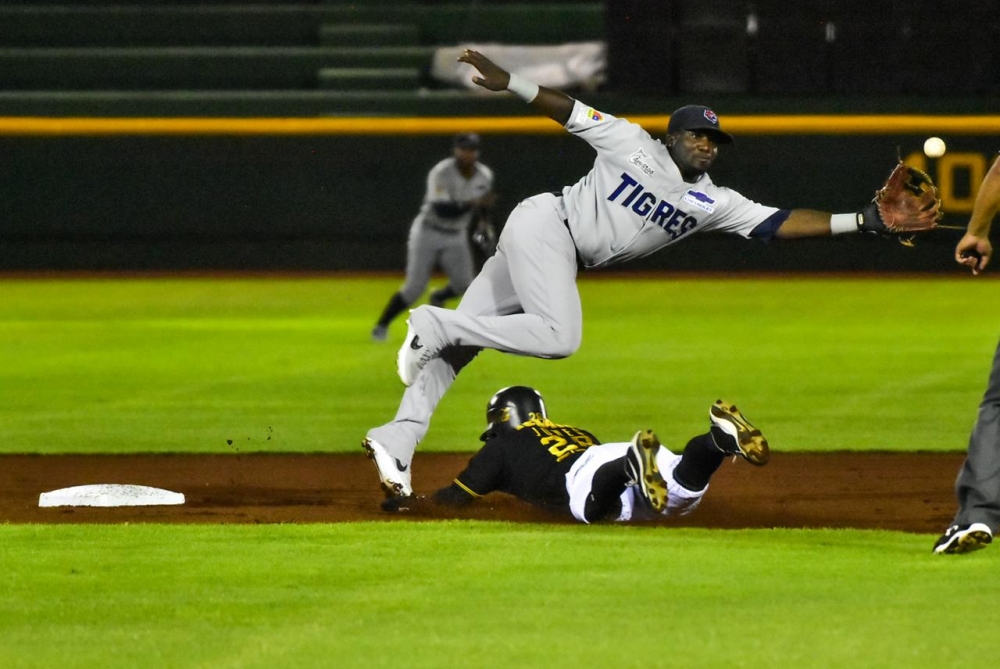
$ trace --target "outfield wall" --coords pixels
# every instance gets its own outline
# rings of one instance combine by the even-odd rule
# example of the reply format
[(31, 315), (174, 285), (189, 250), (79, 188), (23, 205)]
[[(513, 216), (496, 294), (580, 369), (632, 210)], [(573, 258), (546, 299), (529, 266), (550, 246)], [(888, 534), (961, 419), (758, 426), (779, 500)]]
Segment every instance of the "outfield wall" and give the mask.
[[(589, 170), (594, 154), (586, 143), (563, 132), (549, 120), (530, 118), (412, 119), (78, 119), (0, 118), (0, 270), (402, 270), (407, 229), (421, 201), (427, 170), (450, 151), (450, 134), (466, 127), (483, 133), (482, 161), (495, 169), (499, 194), (498, 224), (521, 198), (573, 183)], [(738, 136), (735, 146), (723, 148), (712, 178), (762, 203), (850, 212), (863, 205), (890, 171), (899, 153), (925, 165), (942, 187), (948, 224), (965, 225), (977, 185), (1000, 143), (1000, 116), (901, 116), (823, 117), (723, 116), (722, 125)], [(765, 244), (711, 235), (696, 237), (631, 266), (640, 269), (697, 270), (852, 270), (955, 271), (950, 250), (960, 233), (948, 230), (926, 234), (912, 249), (893, 242), (846, 239)], [(944, 137), (950, 150), (940, 159), (925, 158), (920, 149), (929, 134)], [(665, 117), (633, 117), (657, 133), (666, 125)]]

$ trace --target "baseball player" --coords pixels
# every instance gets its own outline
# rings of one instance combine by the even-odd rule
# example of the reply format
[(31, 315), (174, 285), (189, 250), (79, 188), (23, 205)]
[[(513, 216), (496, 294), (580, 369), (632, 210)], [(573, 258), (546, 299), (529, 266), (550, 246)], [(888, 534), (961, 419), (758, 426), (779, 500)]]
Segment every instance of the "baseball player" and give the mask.
[(487, 90), (512, 92), (595, 148), (596, 158), (590, 173), (559, 192), (536, 195), (523, 201), (512, 211), (500, 236), (497, 253), (486, 262), (455, 311), (425, 305), (410, 311), (409, 330), (397, 357), (397, 369), (406, 389), (394, 420), (369, 431), (362, 444), (375, 464), (386, 495), (410, 495), (410, 464), (417, 445), (427, 432), (431, 414), (460, 371), (483, 348), (542, 358), (563, 358), (576, 351), (582, 340), (582, 309), (576, 282), (578, 261), (587, 267), (604, 267), (639, 258), (704, 231), (723, 231), (754, 239), (813, 237), (855, 233), (886, 234), (897, 230), (884, 225), (873, 202), (860, 212), (838, 214), (802, 209), (781, 209), (759, 204), (730, 189), (715, 185), (707, 173), (722, 146), (732, 141), (711, 109), (693, 104), (673, 112), (662, 142), (640, 126), (593, 108), (558, 91), (537, 85), (504, 70), (476, 51), (466, 50), (458, 59), (475, 67), (481, 75), (472, 80)]
[(371, 333), (374, 341), (386, 340), (390, 323), (421, 296), (427, 287), (433, 268), (438, 265), (448, 277), (448, 284), (430, 294), (430, 304), (441, 308), (448, 300), (463, 294), (473, 279), (474, 267), (468, 236), (470, 225), (476, 221), (478, 235), (492, 235), (487, 213), (494, 200), (492, 170), (478, 161), (481, 142), (477, 134), (463, 131), (452, 139), (452, 156), (437, 163), (428, 174), (426, 193), (420, 210), (409, 231), (407, 254), (406, 276), (403, 286), (389, 300)]
[[(992, 542), (993, 536), (1000, 526), (1000, 344), (998, 344), (987, 386), (969, 442), (967, 457), (957, 477), (955, 488), (959, 507), (951, 525), (934, 545), (934, 554), (961, 554), (984, 548)], [(974, 276), (984, 271), (992, 255), (992, 247), (989, 238), (992, 222), (1000, 210), (1000, 159), (996, 159), (985, 177), (976, 198), (966, 233), (956, 246), (955, 256), (957, 263), (970, 267)]]
[[(491, 492), (501, 491), (538, 505), (570, 512), (579, 522), (590, 523), (606, 520), (652, 519), (656, 515), (685, 515), (693, 511), (707, 491), (709, 480), (727, 455), (738, 455), (759, 466), (767, 463), (770, 448), (761, 433), (749, 423), (736, 407), (719, 399), (710, 409), (710, 431), (691, 439), (680, 456), (663, 447), (652, 430), (638, 431), (630, 442), (601, 444), (592, 433), (577, 427), (558, 424), (549, 419), (542, 396), (536, 389), (520, 385), (499, 390), (486, 405), (486, 430), (479, 438), (485, 443), (451, 485), (434, 493), (431, 503), (461, 507)], [(428, 503), (412, 496), (389, 498), (382, 507), (392, 512)]]

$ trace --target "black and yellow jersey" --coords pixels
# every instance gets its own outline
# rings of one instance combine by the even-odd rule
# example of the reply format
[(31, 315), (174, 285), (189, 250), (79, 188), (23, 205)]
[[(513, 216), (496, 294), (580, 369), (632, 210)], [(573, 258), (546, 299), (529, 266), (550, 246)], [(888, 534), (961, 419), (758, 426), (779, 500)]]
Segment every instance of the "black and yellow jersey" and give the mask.
[(564, 505), (568, 503), (565, 481), (565, 475), (579, 456), (589, 447), (601, 443), (593, 434), (580, 428), (558, 424), (535, 415), (516, 429), (489, 436), (481, 450), (473, 456), (465, 470), (459, 474), (452, 485), (438, 492), (435, 497), (442, 502), (460, 504), (494, 491), (505, 492), (527, 501), (545, 505)]

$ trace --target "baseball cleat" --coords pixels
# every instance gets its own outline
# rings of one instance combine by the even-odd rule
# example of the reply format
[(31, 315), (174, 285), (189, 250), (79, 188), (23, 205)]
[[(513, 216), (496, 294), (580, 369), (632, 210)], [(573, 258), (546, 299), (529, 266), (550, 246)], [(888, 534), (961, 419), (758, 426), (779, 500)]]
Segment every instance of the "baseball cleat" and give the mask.
[(987, 547), (992, 541), (993, 537), (992, 532), (988, 526), (982, 523), (974, 523), (965, 525), (954, 525), (948, 528), (935, 544), (933, 550), (934, 554), (960, 554), (972, 552)]
[(710, 409), (710, 418), (713, 425), (711, 432), (714, 441), (719, 450), (728, 455), (739, 455), (754, 465), (761, 466), (768, 462), (770, 456), (768, 443), (759, 429), (755, 428), (735, 406), (720, 399)]
[(364, 438), (362, 445), (368, 456), (375, 464), (382, 488), (387, 498), (404, 497), (412, 495), (410, 465), (405, 465), (396, 458), (389, 454), (381, 444), (369, 438)]
[(649, 504), (653, 511), (660, 513), (666, 508), (668, 495), (666, 483), (659, 471), (655, 456), (661, 445), (655, 433), (650, 430), (643, 430), (636, 433), (631, 442), (629, 451), (626, 457), (626, 473), (640, 488), (643, 497)]
[(419, 317), (418, 309), (410, 312), (411, 316), (407, 321), (408, 331), (405, 339), (397, 354), (397, 373), (405, 386), (411, 386), (425, 365), (439, 354), (440, 346), (436, 344), (436, 339), (428, 332), (422, 334), (417, 332), (413, 322), (415, 316)]

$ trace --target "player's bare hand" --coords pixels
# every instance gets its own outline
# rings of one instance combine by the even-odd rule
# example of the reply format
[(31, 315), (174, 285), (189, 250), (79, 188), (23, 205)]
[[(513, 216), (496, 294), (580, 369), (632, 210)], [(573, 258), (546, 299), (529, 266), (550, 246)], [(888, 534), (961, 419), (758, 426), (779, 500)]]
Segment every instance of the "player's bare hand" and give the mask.
[(960, 264), (969, 267), (974, 275), (977, 275), (985, 269), (990, 260), (992, 253), (992, 246), (988, 238), (978, 236), (971, 234), (966, 234), (959, 242), (955, 250), (955, 260)]
[(473, 76), (472, 81), (478, 85), (492, 91), (505, 91), (510, 81), (510, 74), (477, 51), (466, 49), (456, 60), (471, 65), (477, 69), (481, 76)]

